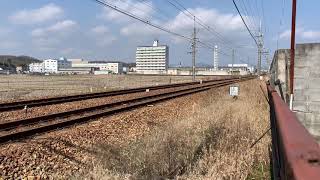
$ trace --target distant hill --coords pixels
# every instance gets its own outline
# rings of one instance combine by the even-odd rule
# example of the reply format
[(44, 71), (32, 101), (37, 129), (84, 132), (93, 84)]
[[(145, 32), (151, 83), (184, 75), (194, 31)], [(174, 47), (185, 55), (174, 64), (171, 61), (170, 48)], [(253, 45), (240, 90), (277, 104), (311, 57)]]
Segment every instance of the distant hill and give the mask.
[(37, 59), (32, 57), (26, 56), (21, 56), (5, 55), (0, 55), (0, 66), (5, 67), (10, 67), (25, 66), (31, 63), (38, 62), (40, 62), (41, 61)]

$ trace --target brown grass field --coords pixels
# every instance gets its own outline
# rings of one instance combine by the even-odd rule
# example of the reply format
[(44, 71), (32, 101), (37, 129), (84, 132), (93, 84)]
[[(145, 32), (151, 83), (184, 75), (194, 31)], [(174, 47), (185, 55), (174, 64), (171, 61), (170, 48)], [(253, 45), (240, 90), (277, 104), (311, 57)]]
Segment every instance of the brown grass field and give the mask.
[[(266, 88), (263, 81), (256, 79), (239, 83), (240, 89), (240, 95), (236, 98), (230, 97), (228, 93), (229, 87), (227, 86), (151, 105), (108, 117), (101, 118), (95, 121), (77, 126), (53, 132), (22, 142), (0, 146), (0, 154), (1, 168), (5, 169), (4, 177), (22, 177), (33, 176), (57, 179), (128, 179), (132, 180), (149, 179), (216, 179), (220, 180), (231, 179), (243, 180), (248, 179), (270, 179), (269, 147), (270, 143), (270, 134), (263, 137), (253, 148), (249, 148), (269, 127), (269, 108), (262, 90)], [(104, 91), (115, 89), (190, 81), (191, 77), (109, 75), (97, 76), (38, 76), (15, 75), (11, 76), (1, 76), (0, 84), (1, 89), (5, 94), (1, 93), (2, 101), (83, 93), (93, 91)]]
[[(70, 75), (58, 76), (22, 75), (0, 75), (0, 102), (44, 97), (61, 96), (73, 94), (80, 94), (85, 93), (106, 91), (114, 89), (121, 89), (138, 87), (165, 84), (187, 82), (193, 79), (189, 76), (155, 76), (133, 75)], [(216, 76), (217, 77), (197, 77), (197, 79), (211, 79), (224, 78)]]
[(214, 91), (209, 97), (209, 103), (203, 104), (194, 104), (187, 119), (168, 119), (168, 124), (164, 126), (156, 128), (141, 137), (120, 145), (115, 145), (111, 143), (97, 144), (97, 149), (100, 149), (98, 160), (95, 164), (94, 168), (85, 173), (74, 177), (76, 179), (192, 179), (270, 179), (270, 169), (268, 152), (270, 141), (270, 134), (263, 138), (252, 148), (249, 148), (255, 140), (269, 127), (268, 116), (268, 105), (263, 95), (259, 85), (265, 85), (257, 80), (251, 81), (240, 83), (240, 95), (237, 100), (229, 97), (227, 87)]

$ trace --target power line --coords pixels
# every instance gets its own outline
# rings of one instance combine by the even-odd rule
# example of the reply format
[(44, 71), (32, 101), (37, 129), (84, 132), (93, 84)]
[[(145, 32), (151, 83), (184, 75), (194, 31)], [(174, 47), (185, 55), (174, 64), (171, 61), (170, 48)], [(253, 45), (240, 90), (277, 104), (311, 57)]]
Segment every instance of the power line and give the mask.
[[(141, 22), (145, 24), (149, 25), (162, 31), (166, 32), (170, 34), (181, 38), (192, 42), (193, 38), (188, 37), (175, 32), (168, 29), (164, 27), (154, 24), (149, 21), (137, 16), (118, 7), (109, 3), (101, 1), (102, 0), (91, 0), (99, 4), (112, 9), (118, 12), (128, 16)], [(211, 49), (215, 48), (214, 47), (197, 39), (196, 42), (202, 45), (207, 48)]]
[[(185, 15), (189, 18), (193, 20), (193, 18), (194, 16), (197, 24), (198, 24), (206, 30), (214, 35), (215, 38), (221, 42), (221, 45), (219, 42), (218, 44), (220, 47), (220, 49), (224, 49), (222, 48), (224, 47), (229, 50), (238, 49), (237, 45), (236, 47), (232, 46), (234, 45), (233, 42), (230, 41), (225, 39), (221, 34), (214, 29), (204, 23), (201, 19), (196, 16), (186, 8), (177, 0), (166, 0), (166, 1), (179, 11)], [(210, 49), (214, 49), (214, 45), (209, 46), (211, 47), (205, 46), (205, 47)], [(228, 55), (228, 53), (223, 53), (223, 55), (230, 56), (232, 55)], [(197, 44), (201, 44), (201, 41), (200, 43)], [(249, 15), (248, 17), (250, 17)], [(217, 45), (216, 43), (215, 45)], [(207, 43), (208, 45), (208, 42)]]
[(244, 19), (243, 18), (243, 17), (240, 11), (239, 10), (239, 9), (235, 1), (236, 0), (232, 0), (234, 5), (242, 20), (249, 33), (255, 42), (258, 47), (259, 47), (259, 45), (256, 39), (247, 25)]
[[(199, 18), (192, 13), (186, 8), (177, 0), (172, 0), (176, 3), (171, 2), (171, 0), (167, 0), (166, 0), (167, 2), (184, 14), (188, 17), (193, 20), (193, 18), (194, 16), (197, 24), (198, 24), (202, 27), (216, 36), (222, 43), (229, 44), (233, 44), (233, 43), (222, 36), (222, 34), (221, 34), (209, 26), (207, 25)], [(233, 49), (230, 46), (228, 47), (231, 49)], [(181, 7), (178, 7), (179, 6)]]
[(160, 13), (163, 17), (170, 18), (168, 15), (169, 14), (167, 14), (163, 12), (162, 13), (162, 9), (161, 11), (160, 9), (155, 7), (151, 5), (149, 5), (151, 4), (145, 1), (147, 0), (138, 0), (139, 2), (144, 4), (148, 6), (149, 7), (155, 11), (153, 12), (159, 12), (159, 15)]
[(245, 19), (247, 19), (248, 25), (250, 28), (250, 23), (254, 30), (256, 28), (256, 24), (255, 17), (253, 14), (254, 13), (250, 13), (253, 15), (251, 16), (249, 15), (249, 11), (252, 12), (252, 10), (250, 4), (248, 4), (248, 9), (245, 2), (243, 1), (245, 0), (240, 0), (241, 4), (242, 4), (242, 8)]
[[(130, 1), (124, 0), (119, 0), (121, 1), (126, 4), (127, 4), (133, 8), (141, 12), (145, 12), (145, 10), (140, 8), (141, 7), (137, 7), (137, 5), (138, 3), (143, 4), (147, 6), (155, 11), (158, 11), (156, 10), (155, 10), (153, 6), (152, 6), (147, 2), (145, 1), (147, 0), (139, 0), (139, 2), (135, 4), (131, 3), (128, 2)], [(165, 18), (168, 18), (168, 16), (164, 17), (165, 15), (162, 13), (161, 12), (151, 15), (152, 18), (152, 16), (159, 17), (157, 18), (164, 20), (168, 20)], [(157, 16), (160, 15), (162, 16)]]
[(104, 2), (100, 0), (91, 0), (97, 3), (106, 7), (108, 7), (123, 14), (128, 16), (141, 22), (149, 25), (153, 27), (168, 33), (179, 37), (190, 41), (192, 40), (192, 38), (185, 36), (175, 32), (171, 31), (170, 30), (155, 24), (154, 24), (147, 20), (145, 20), (131, 13), (119, 8), (118, 7), (106, 2)]
[[(170, 30), (165, 27), (155, 24), (151, 22), (133, 14), (132, 13), (118, 7), (109, 3), (99, 0), (91, 0), (99, 4), (112, 9), (122, 14), (126, 15), (143, 23), (151, 26), (162, 31), (166, 32), (170, 34), (192, 42), (193, 39), (184, 35), (178, 33)], [(214, 45), (209, 44), (211, 43), (206, 43), (197, 39), (196, 42), (197, 42), (199, 46), (201, 46), (205, 48), (212, 49), (210, 50), (214, 49)], [(220, 50), (219, 53), (219, 54), (230, 57), (231, 55), (227, 53), (224, 51)], [(199, 24), (198, 20), (197, 23)], [(205, 26), (204, 24), (201, 25)], [(197, 19), (196, 16), (195, 19)], [(208, 27), (210, 28), (209, 25)]]
[(268, 31), (266, 24), (267, 24), (265, 16), (264, 4), (262, 0), (261, 2), (262, 13), (262, 17), (264, 24), (265, 33), (269, 32)]

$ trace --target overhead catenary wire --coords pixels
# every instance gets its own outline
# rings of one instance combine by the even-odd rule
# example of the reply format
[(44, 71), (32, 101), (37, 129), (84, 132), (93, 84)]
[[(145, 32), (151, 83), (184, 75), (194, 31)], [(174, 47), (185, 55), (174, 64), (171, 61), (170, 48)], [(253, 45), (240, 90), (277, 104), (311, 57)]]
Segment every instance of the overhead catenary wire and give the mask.
[(235, 7), (243, 22), (250, 35), (253, 39), (257, 46), (258, 48), (259, 44), (249, 28), (244, 19), (235, 1), (236, 0), (232, 0)]
[(138, 8), (138, 3), (143, 4), (147, 6), (153, 10), (156, 11), (160, 12), (152, 15), (151, 14), (151, 18), (153, 16), (163, 20), (167, 20), (168, 16), (166, 14), (162, 13), (154, 8), (154, 7), (149, 4), (150, 1), (147, 2), (146, 0), (138, 0), (140, 1), (136, 4), (129, 3), (129, 1), (125, 0), (119, 0), (122, 2), (129, 5), (129, 7), (131, 7), (141, 12), (145, 12), (145, 10), (140, 8), (139, 6)]
[[(196, 16), (186, 8), (177, 0), (170, 0), (166, 0), (167, 2), (185, 15), (192, 20), (195, 16), (195, 20), (197, 24), (198, 24), (206, 30), (211, 33), (217, 38), (218, 38), (221, 43), (231, 49), (232, 49), (232, 45), (233, 43), (225, 38), (222, 34), (218, 32), (214, 29), (208, 25), (205, 24), (200, 18)], [(172, 1), (173, 1), (175, 2), (173, 3)]]
[(264, 23), (264, 32), (267, 33), (268, 31), (266, 24), (267, 24), (266, 19), (264, 7), (264, 4), (262, 0), (261, 2), (262, 16), (262, 20)]
[[(180, 34), (176, 32), (170, 30), (165, 27), (155, 24), (150, 21), (144, 19), (129, 12), (116, 6), (104, 1), (100, 0), (91, 0), (99, 4), (112, 9), (120, 13), (130, 17), (143, 23), (170, 34), (178, 37), (188, 41), (192, 41), (193, 40), (192, 38), (185, 35)], [(205, 47), (211, 49), (215, 48), (214, 47), (197, 39), (197, 43), (201, 44)]]
[[(249, 3), (247, 8), (245, 1), (244, 3), (244, 0), (240, 0), (241, 3), (239, 4), (242, 5), (242, 12), (245, 18), (245, 21), (246, 19), (249, 27), (254, 27), (251, 29), (256, 29), (256, 20), (254, 15), (253, 14), (251, 10), (251, 7)], [(250, 15), (248, 14), (252, 14), (252, 16)]]
[[(225, 51), (231, 51), (234, 49), (238, 49), (239, 47), (235, 44), (232, 42), (224, 38), (223, 35), (218, 32), (213, 28), (205, 24), (200, 18), (196, 16), (180, 3), (178, 0), (165, 0), (168, 1), (170, 5), (174, 4), (171, 2), (174, 1), (176, 4), (174, 7), (191, 19), (192, 18), (195, 16), (196, 22), (198, 24), (206, 30), (210, 32), (211, 33), (220, 40), (221, 44), (220, 43), (216, 44), (215, 45), (219, 45), (220, 48), (219, 48), (222, 52), (222, 49), (225, 49)], [(219, 51), (220, 54), (231, 57), (231, 55), (225, 52), (226, 53), (220, 53)], [(214, 45), (213, 45), (211, 45), (210, 49), (214, 49)], [(239, 52), (238, 54), (243, 54)], [(179, 5), (180, 7), (180, 8), (178, 7)], [(212, 39), (213, 38), (209, 39), (212, 40)], [(249, 15), (248, 17), (250, 17)], [(207, 43), (209, 43), (208, 41)]]
[[(146, 20), (131, 13), (107, 2), (100, 0), (91, 0), (99, 4), (112, 9), (139, 21), (143, 23), (170, 34), (178, 37), (188, 41), (192, 41), (192, 38), (189, 37), (178, 33), (170, 30), (165, 27), (155, 24), (150, 21)], [(211, 49), (211, 50), (214, 49), (214, 45), (209, 44), (199, 40), (200, 39), (197, 39), (197, 43), (204, 48)], [(225, 51), (221, 50), (218, 53), (225, 56), (231, 57), (232, 56)]]
[(171, 19), (169, 18), (171, 18), (168, 14), (164, 12), (160, 9), (151, 5), (150, 4), (148, 1), (144, 0), (138, 0), (139, 2), (144, 4), (148, 6), (149, 7), (155, 11), (153, 12), (158, 12), (160, 14), (165, 18)]
[(178, 37), (191, 41), (193, 39), (191, 38), (172, 31), (161, 26), (154, 24), (149, 21), (137, 16), (118, 7), (106, 2), (99, 0), (91, 0), (97, 3), (106, 7), (108, 7), (118, 12), (128, 16), (141, 22), (146, 24), (163, 31)]

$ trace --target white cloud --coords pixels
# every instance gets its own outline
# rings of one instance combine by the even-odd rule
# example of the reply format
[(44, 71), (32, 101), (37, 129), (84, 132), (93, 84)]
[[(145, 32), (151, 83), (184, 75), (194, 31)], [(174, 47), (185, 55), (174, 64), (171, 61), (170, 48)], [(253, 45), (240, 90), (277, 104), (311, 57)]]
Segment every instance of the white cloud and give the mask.
[(163, 34), (164, 32), (160, 30), (150, 26), (137, 22), (135, 23), (131, 23), (125, 26), (120, 29), (120, 33), (123, 35), (128, 36), (143, 35), (141, 36), (150, 35), (156, 35)]
[(306, 39), (319, 39), (320, 37), (320, 31), (309, 30), (307, 31), (302, 32), (301, 36)]
[(92, 32), (96, 34), (104, 34), (109, 32), (109, 28), (103, 25), (98, 25), (100, 26), (96, 26), (90, 30), (92, 31)]
[[(296, 38), (298, 38), (302, 40), (309, 40), (320, 39), (320, 31), (310, 30), (306, 30), (306, 29), (302, 27), (298, 27), (296, 30)], [(291, 37), (291, 30), (288, 29), (281, 33), (279, 37), (280, 39), (284, 39), (289, 40)]]
[(35, 24), (45, 22), (49, 20), (56, 19), (62, 16), (63, 15), (63, 11), (62, 8), (56, 5), (51, 3), (52, 4), (48, 4), (38, 9), (26, 10), (27, 9), (19, 11), (10, 16), (9, 15), (9, 19), (12, 23), (19, 24)]
[(32, 37), (32, 42), (35, 47), (40, 50), (44, 52), (55, 51), (58, 49), (63, 47), (69, 39), (73, 37), (71, 33), (72, 32), (74, 32), (74, 28), (76, 27), (77, 23), (71, 20), (65, 20), (56, 23), (50, 26), (41, 28), (34, 29), (31, 33)]
[(286, 30), (280, 34), (279, 37), (281, 39), (289, 39), (291, 35), (291, 30)]
[[(141, 2), (136, 2), (132, 0), (121, 0), (123, 1), (116, 0), (112, 0), (111, 3), (112, 4), (118, 8), (135, 15), (143, 19), (147, 20), (152, 18), (153, 11), (152, 10), (153, 5), (151, 1)], [(105, 7), (104, 9), (103, 7), (102, 13), (98, 15), (98, 17), (107, 20), (114, 20), (117, 22), (128, 22), (131, 18), (127, 16), (109, 8)]]
[[(203, 27), (198, 24), (196, 24), (199, 30), (198, 37), (202, 40), (208, 40), (208, 37), (211, 37), (210, 41), (215, 41), (216, 44), (223, 43), (221, 39), (217, 38), (217, 33), (212, 32), (213, 30), (217, 32), (225, 39), (236, 41), (245, 39), (242, 37), (247, 37), (247, 34), (243, 33), (245, 29), (240, 16), (234, 14), (226, 13), (221, 13), (215, 9), (199, 8), (192, 9), (188, 9), (184, 12), (181, 12), (171, 19), (165, 22), (162, 22), (154, 20), (150, 21), (153, 23), (165, 27), (169, 30), (173, 32), (178, 32), (178, 33), (188, 37), (191, 37), (192, 32), (194, 24), (192, 19), (184, 15), (190, 12), (196, 16), (201, 20), (201, 24), (205, 24), (211, 28), (211, 32), (208, 31)], [(150, 35), (155, 36), (165, 35), (168, 36), (169, 34), (147, 25), (137, 22), (133, 23), (128, 23), (122, 26), (120, 32), (123, 35), (130, 37)], [(174, 36), (170, 36), (174, 41), (176, 43), (184, 42), (183, 40)]]
[(20, 43), (12, 40), (1, 40), (0, 47), (2, 49), (12, 49), (16, 48), (20, 46)]
[(77, 50), (74, 48), (64, 48), (66, 49), (62, 49), (60, 52), (60, 54), (62, 54), (64, 56), (69, 55), (75, 52)]
[(97, 45), (101, 47), (103, 47), (109, 45), (117, 39), (110, 31), (108, 27), (104, 25), (100, 25), (92, 28), (91, 31), (93, 34), (93, 36)]
[(3, 37), (7, 37), (8, 35), (11, 31), (10, 29), (0, 27), (0, 38)]
[[(202, 24), (206, 24), (208, 26), (217, 30), (218, 31), (227, 31), (243, 29), (243, 24), (241, 20), (240, 16), (231, 14), (223, 14), (214, 9), (197, 8), (195, 9), (188, 9), (188, 11), (195, 15), (199, 19), (201, 19)], [(185, 12), (181, 12), (172, 20), (166, 23), (166, 27), (170, 27), (171, 29), (176, 31), (185, 30), (189, 30), (193, 28), (193, 22), (190, 18), (186, 17), (185, 13), (189, 13), (186, 10)], [(202, 28), (204, 27), (202, 27), (197, 24), (198, 27)]]
[(63, 34), (68, 32), (74, 28), (77, 24), (75, 21), (69, 20), (65, 20), (63, 21), (57, 22), (57, 23), (48, 27), (34, 29), (31, 33), (32, 36), (37, 37), (46, 36), (51, 33), (58, 33)]

